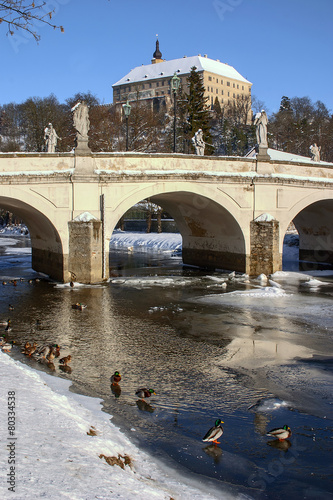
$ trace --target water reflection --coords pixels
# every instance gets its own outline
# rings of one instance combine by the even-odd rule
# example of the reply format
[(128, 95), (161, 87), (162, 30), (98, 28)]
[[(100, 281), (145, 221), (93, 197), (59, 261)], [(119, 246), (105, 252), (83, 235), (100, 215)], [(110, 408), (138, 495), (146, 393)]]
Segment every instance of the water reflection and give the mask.
[[(131, 254), (131, 259), (118, 266), (116, 279), (107, 284), (92, 286), (64, 286), (44, 281), (28, 283), (36, 275), (21, 262), (17, 267), (0, 267), (1, 281), (9, 276), (19, 277), (18, 268), (27, 279), (16, 286), (0, 286), (0, 319), (12, 319), (10, 338), (22, 346), (28, 341), (40, 345), (59, 344), (61, 357), (73, 355), (71, 366), (60, 365), (56, 358), (53, 363), (39, 362), (18, 352), (14, 355), (31, 366), (70, 379), (74, 389), (103, 399), (103, 408), (114, 416), (113, 421), (126, 431), (134, 427), (136, 439), (150, 450), (163, 450), (189, 470), (248, 488), (248, 478), (260, 468), (265, 472), (278, 451), (287, 451), (266, 441), (267, 426), (276, 427), (288, 420), (301, 444), (307, 437), (298, 435), (305, 425), (316, 429), (317, 437), (322, 435), (321, 445), (311, 441), (311, 453), (299, 457), (280, 478), (267, 485), (270, 496), (275, 490), (288, 498), (288, 474), (300, 484), (309, 480), (328, 491), (329, 483), (325, 475), (328, 470), (330, 451), (327, 424), (330, 408), (328, 369), (324, 356), (333, 344), (329, 331), (294, 317), (290, 312), (290, 304), (298, 302), (307, 312), (315, 300), (312, 294), (308, 302), (297, 294), (298, 284), (291, 284), (287, 292), (293, 295), (269, 301), (233, 296), (229, 292), (249, 289), (246, 279), (229, 280), (226, 273), (212, 275), (182, 268), (179, 260), (168, 259), (162, 266), (155, 257), (134, 269), (135, 257)], [(224, 422), (223, 448), (212, 445), (202, 448), (202, 437), (211, 423), (220, 416)], [(138, 399), (134, 393), (142, 383), (155, 388), (157, 395), (150, 403)], [(321, 468), (324, 480), (309, 479), (306, 472), (314, 459)], [(109, 384), (115, 368), (122, 374), (121, 384)], [(317, 297), (322, 308), (330, 292), (328, 288)], [(82, 311), (71, 308), (76, 302), (88, 305)], [(316, 363), (305, 363), (313, 354), (317, 354)], [(252, 488), (248, 493), (255, 498), (260, 498)], [(9, 315), (8, 303), (14, 306)], [(206, 302), (200, 299), (209, 296)]]

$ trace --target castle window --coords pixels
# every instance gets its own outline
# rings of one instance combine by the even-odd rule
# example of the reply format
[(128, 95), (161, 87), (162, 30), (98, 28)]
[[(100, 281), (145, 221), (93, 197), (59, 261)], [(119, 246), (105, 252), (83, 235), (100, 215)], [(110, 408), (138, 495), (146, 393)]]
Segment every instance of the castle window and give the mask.
[(159, 87), (159, 82), (156, 82), (156, 87)]
[(237, 89), (239, 89), (239, 84), (237, 84)]
[[(230, 97), (230, 92), (228, 92), (228, 97)], [(229, 101), (228, 100), (228, 102), (229, 102)]]
[(233, 98), (237, 97), (236, 96), (234, 92), (233, 94)]
[(244, 90), (244, 86), (242, 86), (242, 90)]
[(149, 88), (152, 88), (152, 83), (150, 81), (149, 85)]
[[(224, 93), (224, 91), (222, 89), (221, 92), (222, 96)], [(223, 101), (223, 100), (222, 99), (222, 101)]]
[(230, 82), (227, 82), (227, 86), (230, 86)]
[(216, 80), (216, 83), (218, 83), (218, 77)]
[(218, 94), (218, 89), (216, 89), (216, 94)]
[(142, 84), (142, 89), (146, 88), (145, 87), (145, 84)]
[(210, 75), (208, 78), (209, 81), (212, 81), (212, 77)]
[(233, 88), (235, 88), (235, 83), (233, 83)]

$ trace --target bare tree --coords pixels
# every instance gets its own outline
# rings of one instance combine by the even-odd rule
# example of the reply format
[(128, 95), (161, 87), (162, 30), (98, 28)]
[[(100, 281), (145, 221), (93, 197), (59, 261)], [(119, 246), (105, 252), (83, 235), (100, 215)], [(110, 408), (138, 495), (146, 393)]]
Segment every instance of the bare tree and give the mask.
[(60, 29), (61, 32), (65, 32), (63, 26), (59, 26), (52, 23), (52, 19), (55, 9), (49, 10), (49, 2), (42, 0), (5, 0), (0, 2), (0, 24), (3, 23), (7, 24), (8, 29), (6, 34), (14, 35), (15, 31), (25, 31), (32, 35), (37, 42), (40, 40), (40, 35), (36, 32), (35, 25), (37, 21), (56, 29)]

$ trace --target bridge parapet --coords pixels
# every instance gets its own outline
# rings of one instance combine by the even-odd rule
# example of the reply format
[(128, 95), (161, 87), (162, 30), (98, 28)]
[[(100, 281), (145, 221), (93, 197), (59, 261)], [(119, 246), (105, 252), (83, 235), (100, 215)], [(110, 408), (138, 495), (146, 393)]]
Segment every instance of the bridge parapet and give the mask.
[(309, 161), (304, 162), (286, 161), (258, 161), (254, 158), (201, 156), (176, 154), (117, 153), (92, 153), (85, 156), (78, 156), (73, 153), (0, 153), (0, 175), (4, 176), (9, 175), (49, 175), (59, 173), (75, 173), (79, 182), (81, 175), (85, 176), (108, 175), (112, 176), (123, 175), (133, 176), (148, 175), (156, 176), (165, 175), (178, 177), (182, 175), (187, 176), (191, 175), (214, 176), (265, 177), (273, 180), (278, 178), (287, 180), (310, 180), (314, 182), (333, 182), (333, 164), (322, 162), (318, 163)]

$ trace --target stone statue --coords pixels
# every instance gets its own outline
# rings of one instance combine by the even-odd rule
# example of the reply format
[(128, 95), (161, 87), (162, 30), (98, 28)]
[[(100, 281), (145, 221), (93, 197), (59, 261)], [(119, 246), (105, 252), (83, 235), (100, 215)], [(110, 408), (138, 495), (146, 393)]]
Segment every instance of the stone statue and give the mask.
[(204, 155), (205, 147), (205, 143), (203, 139), (203, 133), (202, 129), (199, 129), (195, 134), (193, 138), (192, 139), (192, 144), (193, 144), (197, 155)]
[(263, 110), (260, 112), (256, 113), (254, 120), (254, 124), (256, 127), (256, 135), (257, 143), (259, 147), (267, 148), (268, 147), (267, 138), (267, 130), (268, 120), (266, 112)]
[(88, 145), (88, 132), (90, 127), (89, 114), (89, 108), (87, 104), (83, 101), (78, 103), (72, 108), (73, 116), (73, 120), (74, 126), (77, 132), (76, 139), (76, 150), (89, 150)]
[(318, 147), (316, 143), (314, 143), (314, 144), (310, 146), (311, 160), (315, 162), (319, 162), (320, 160), (320, 156), (321, 146)]
[(45, 146), (46, 152), (54, 153), (57, 145), (57, 140), (60, 139), (57, 134), (54, 128), (53, 127), (52, 123), (49, 123), (47, 127), (44, 130), (44, 134)]

